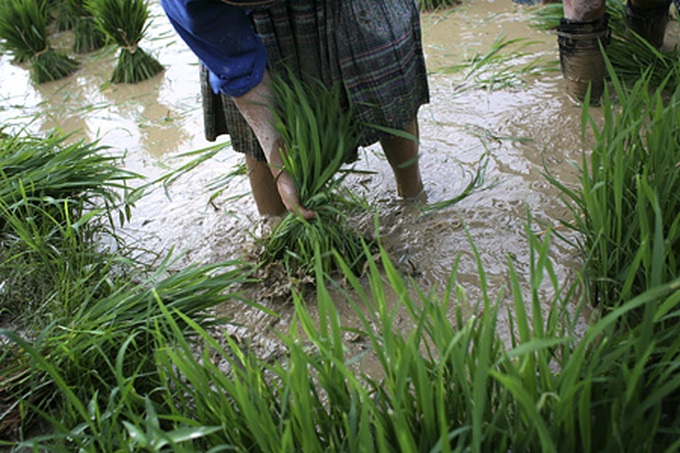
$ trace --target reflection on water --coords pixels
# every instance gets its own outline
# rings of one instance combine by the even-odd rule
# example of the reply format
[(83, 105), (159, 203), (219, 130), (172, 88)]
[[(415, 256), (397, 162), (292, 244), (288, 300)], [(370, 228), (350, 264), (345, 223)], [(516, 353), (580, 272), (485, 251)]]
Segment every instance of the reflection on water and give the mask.
[[(366, 149), (357, 169), (375, 172), (349, 177), (348, 184), (380, 210), (382, 235), (395, 260), (412, 273), (423, 288), (443, 285), (457, 256), (461, 254), (460, 279), (474, 301), (478, 281), (477, 268), (465, 230), (465, 225), (478, 248), (491, 285), (496, 289), (506, 286), (508, 258), (522, 271), (529, 259), (525, 228), (528, 207), (537, 220), (555, 226), (557, 217), (567, 215), (541, 174), (544, 165), (568, 183), (574, 176), (569, 160), (578, 160), (580, 153), (580, 109), (565, 98), (560, 73), (545, 72), (527, 83), (496, 91), (480, 89), (464, 78), (464, 72), (449, 73), (445, 70), (476, 54), (484, 54), (499, 36), (537, 40), (529, 52), (555, 62), (557, 51), (555, 36), (529, 28), (527, 9), (508, 0), (470, 0), (452, 9), (423, 16), (424, 41), (431, 82), (431, 102), (420, 111), (422, 146), (421, 163), (430, 203), (452, 199), (464, 189), (483, 154), (489, 154), (486, 187), (454, 206), (427, 216), (395, 199), (395, 189), (389, 167), (376, 146)], [(25, 125), (32, 131), (43, 132), (57, 127), (77, 137), (96, 140), (126, 155), (125, 166), (152, 178), (184, 162), (173, 156), (210, 145), (203, 136), (196, 60), (172, 31), (156, 0), (151, 5), (153, 22), (144, 48), (156, 55), (167, 71), (135, 86), (107, 84), (116, 56), (112, 51), (80, 57), (84, 67), (70, 78), (36, 87), (29, 82), (27, 69), (13, 65), (7, 56), (2, 56), (0, 78), (3, 94), (0, 118), (4, 124)], [(224, 193), (211, 202), (208, 187), (214, 179), (231, 171), (241, 160), (226, 146), (213, 160), (164, 191), (156, 189), (141, 200), (126, 231), (132, 241), (159, 252), (174, 247), (184, 253), (183, 261), (216, 261), (242, 255), (253, 247), (252, 235), (257, 233), (258, 217), (249, 196), (245, 178), (235, 178)], [(565, 247), (554, 247), (557, 272), (566, 278), (574, 267), (572, 251)], [(64, 48), (68, 48), (68, 37), (62, 37)], [(546, 228), (535, 222), (535, 230)]]

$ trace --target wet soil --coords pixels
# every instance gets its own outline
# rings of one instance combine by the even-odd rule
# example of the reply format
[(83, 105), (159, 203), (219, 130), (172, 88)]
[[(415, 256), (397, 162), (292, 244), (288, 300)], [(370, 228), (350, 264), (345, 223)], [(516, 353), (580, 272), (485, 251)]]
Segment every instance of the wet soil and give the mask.
[[(556, 36), (530, 27), (530, 9), (507, 0), (466, 0), (452, 9), (423, 15), (424, 44), (430, 77), (431, 103), (420, 110), (421, 168), (427, 188), (428, 203), (444, 202), (463, 192), (483, 156), (489, 157), (484, 185), (459, 203), (425, 215), (413, 205), (397, 200), (389, 166), (376, 146), (363, 149), (356, 169), (369, 172), (347, 179), (351, 189), (367, 199), (378, 211), (381, 239), (401, 271), (413, 278), (413, 285), (436, 294), (448, 280), (455, 260), (460, 257), (457, 280), (469, 295), (466, 313), (472, 314), (480, 297), (478, 269), (466, 229), (479, 251), (493, 298), (507, 287), (509, 259), (523, 277), (528, 273), (529, 251), (525, 229), (529, 211), (534, 220), (530, 228), (538, 232), (570, 215), (542, 173), (547, 170), (569, 185), (575, 181), (575, 171), (570, 162), (581, 159), (581, 109), (564, 95), (564, 86), (557, 64)], [(55, 128), (74, 134), (73, 138), (95, 139), (124, 157), (124, 166), (153, 180), (189, 160), (179, 155), (216, 144), (204, 140), (196, 59), (173, 32), (157, 2), (153, 1), (150, 34), (140, 45), (158, 57), (167, 70), (151, 80), (133, 85), (112, 85), (107, 82), (114, 65), (114, 50), (80, 57), (83, 67), (69, 79), (37, 86), (30, 83), (27, 68), (13, 64), (7, 55), (0, 59), (0, 117), (4, 123), (43, 133)], [(255, 209), (245, 177), (232, 177), (222, 192), (213, 199), (215, 182), (243, 164), (241, 158), (230, 150), (226, 136), (217, 143), (223, 148), (209, 161), (166, 188), (155, 188), (138, 202), (131, 221), (122, 231), (131, 243), (161, 254), (173, 248), (179, 257), (176, 267), (192, 262), (206, 263), (254, 256), (264, 226)], [(262, 346), (288, 325), (293, 311), (284, 277), (272, 272), (263, 283), (247, 288), (248, 297), (281, 314), (277, 319), (245, 306), (222, 307), (221, 311), (241, 326), (239, 336), (259, 332)], [(500, 36), (536, 41), (524, 50), (528, 55), (510, 60), (511, 67), (520, 67), (538, 56), (547, 67), (533, 75), (481, 83), (482, 75), (466, 77), (466, 72), (451, 70), (476, 54), (485, 54)], [(559, 279), (570, 282), (579, 264), (573, 248), (556, 241), (551, 251)], [(346, 325), (359, 323), (348, 304), (338, 297), (337, 307)], [(372, 229), (372, 217), (356, 218), (358, 228)], [(70, 37), (66, 32), (54, 44), (68, 49)], [(357, 351), (365, 347), (361, 338), (349, 336)], [(499, 333), (507, 335), (507, 319), (501, 318)], [(395, 321), (408, 330), (409, 322), (405, 316)]]

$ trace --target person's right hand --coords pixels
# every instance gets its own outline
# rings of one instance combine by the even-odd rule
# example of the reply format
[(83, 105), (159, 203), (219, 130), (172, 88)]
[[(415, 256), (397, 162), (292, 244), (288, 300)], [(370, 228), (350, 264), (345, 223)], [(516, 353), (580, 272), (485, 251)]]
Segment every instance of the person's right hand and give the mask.
[(305, 220), (310, 220), (316, 217), (316, 212), (306, 209), (300, 202), (297, 188), (291, 176), (283, 170), (280, 170), (275, 179), (276, 186), (282, 201), (287, 210), (293, 213), (302, 216)]

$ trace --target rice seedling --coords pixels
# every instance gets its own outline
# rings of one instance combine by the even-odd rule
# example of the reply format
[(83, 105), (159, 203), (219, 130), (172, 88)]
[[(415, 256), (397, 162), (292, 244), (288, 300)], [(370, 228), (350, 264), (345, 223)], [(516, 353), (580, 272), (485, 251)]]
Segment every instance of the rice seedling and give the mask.
[[(110, 215), (118, 211), (118, 220), (123, 223), (130, 212), (129, 200), (124, 197), (128, 181), (140, 177), (134, 173), (120, 168), (119, 163), (120, 158), (107, 152), (106, 148), (100, 146), (96, 143), (86, 143), (82, 141), (67, 143), (69, 137), (54, 133), (43, 138), (20, 133), (0, 139), (0, 199), (10, 207), (20, 207), (24, 202), (37, 203), (44, 207), (48, 205), (59, 206), (68, 200), (70, 206), (78, 209), (69, 211), (79, 216), (89, 209), (104, 208)], [(4, 231), (4, 222), (0, 222), (0, 231)], [(52, 215), (60, 218), (57, 213)]]
[[(465, 292), (457, 281), (456, 263), (448, 281), (436, 291), (423, 291), (399, 274), (384, 249), (380, 251), (380, 264), (370, 259), (365, 279), (359, 280), (341, 256), (337, 257), (347, 283), (345, 301), (331, 296), (328, 285), (336, 285), (322, 272), (321, 254), (315, 258), (317, 319), (311, 316), (308, 302), (295, 292), (295, 317), (288, 332), (282, 335), (286, 353), (282, 358), (260, 357), (250, 348), (227, 335), (220, 336), (159, 296), (155, 303), (155, 321), (149, 324), (154, 341), (142, 342), (145, 333), (123, 339), (103, 368), (115, 370), (116, 382), (79, 393), (68, 385), (61, 369), (42, 359), (35, 348), (9, 335), (34, 357), (35, 366), (47, 370), (60, 393), (68, 397), (71, 417), (49, 419), (56, 431), (17, 443), (18, 447), (40, 449), (76, 448), (101, 451), (171, 448), (175, 451), (217, 451), (223, 449), (275, 451), (623, 451), (671, 451), (678, 446), (680, 381), (677, 373), (680, 341), (676, 319), (680, 311), (680, 279), (657, 287), (625, 303), (578, 334), (573, 313), (577, 286), (562, 286), (549, 258), (550, 231), (539, 239), (528, 228), (530, 253), (529, 275), (520, 276), (509, 259), (512, 331), (510, 345), (499, 341), (497, 316), (503, 294), (491, 295), (478, 251), (471, 245), (478, 262), (482, 295), (474, 316), (464, 317)], [(356, 356), (347, 355), (345, 332), (357, 333), (368, 339), (369, 351)], [(336, 306), (349, 303), (361, 324), (351, 328), (344, 325)], [(146, 356), (150, 369), (131, 366), (141, 344), (154, 344)], [(369, 357), (379, 366), (372, 376), (357, 372), (352, 365)], [(622, 326), (621, 319), (644, 306), (643, 322), (631, 328)], [(396, 324), (397, 313), (408, 313), (410, 329)], [(541, 297), (546, 283), (554, 289), (548, 301)]]
[[(513, 337), (514, 348), (503, 354), (502, 366), (491, 371), (491, 376), (509, 390), (514, 400), (507, 410), (515, 414), (508, 428), (511, 432), (530, 431), (534, 443), (512, 443), (524, 450), (559, 451), (620, 451), (630, 449), (638, 451), (671, 451), (677, 447), (680, 427), (677, 417), (677, 403), (680, 396), (680, 380), (677, 376), (679, 345), (676, 317), (680, 306), (680, 279), (656, 287), (620, 304), (618, 308), (592, 323), (581, 337), (569, 328), (556, 337), (548, 327), (556, 321), (552, 310), (546, 319), (541, 314), (541, 304), (536, 299), (537, 283), (542, 278), (535, 272), (544, 267), (554, 284), (556, 280), (553, 272), (541, 262), (545, 256), (545, 245), (532, 238), (536, 255), (532, 262), (532, 324), (525, 311), (523, 299), (514, 272), (512, 279), (517, 337)], [(628, 324), (630, 314), (640, 310), (644, 312), (641, 322), (635, 325)], [(567, 292), (562, 304), (568, 304), (573, 295)]]
[(139, 47), (139, 43), (145, 36), (148, 26), (147, 22), (149, 17), (148, 6), (146, 0), (86, 0), (86, 8), (94, 19), (98, 28), (107, 36), (120, 47), (118, 60), (111, 77), (111, 83), (136, 83), (154, 77), (165, 68), (152, 56)]
[[(68, 310), (71, 299), (95, 291), (90, 283), (102, 270), (101, 257), (106, 254), (104, 246), (96, 253), (94, 244), (106, 237), (115, 239), (113, 214), (118, 210), (118, 222), (122, 222), (129, 216), (130, 202), (126, 195), (126, 184), (136, 176), (119, 168), (117, 157), (105, 155), (95, 144), (65, 144), (66, 137), (51, 134), (43, 139), (31, 136), (6, 136), (0, 143), (0, 270), (3, 288), (0, 294), (0, 319), (11, 322), (18, 327), (27, 327), (42, 320), (56, 308)], [(28, 310), (36, 316), (22, 316)], [(112, 240), (111, 247), (118, 245)]]
[[(28, 431), (37, 417), (43, 417), (48, 421), (55, 422), (55, 428), (66, 425), (73, 429), (76, 425), (69, 425), (69, 419), (77, 418), (86, 424), (81, 427), (77, 443), (90, 451), (112, 451), (107, 446), (97, 447), (117, 440), (101, 435), (96, 417), (87, 421), (82, 418), (86, 406), (99, 403), (98, 393), (115, 398), (118, 392), (134, 391), (125, 402), (134, 407), (144, 402), (137, 395), (148, 395), (152, 399), (154, 391), (164, 385), (154, 367), (154, 332), (164, 333), (168, 328), (160, 303), (171, 313), (177, 311), (204, 327), (216, 321), (206, 309), (238, 297), (231, 287), (247, 279), (248, 271), (245, 265), (236, 262), (207, 266), (191, 266), (169, 274), (166, 266), (172, 262), (168, 259), (157, 272), (149, 277), (136, 276), (142, 283), (136, 283), (127, 276), (117, 278), (114, 271), (104, 275), (100, 285), (111, 286), (106, 294), (93, 294), (80, 298), (71, 310), (54, 317), (42, 330), (31, 334), (29, 339), (7, 330), (0, 331), (10, 349), (1, 365), (0, 401), (9, 402), (9, 407), (2, 407), (0, 418), (0, 431)], [(189, 324), (178, 318), (174, 325), (184, 332)]]
[(72, 30), (78, 25), (79, 16), (72, 7), (70, 0), (48, 0), (51, 11), (53, 11), (52, 17), (53, 17), (54, 26), (58, 32)]
[(455, 88), (458, 92), (473, 88), (497, 90), (525, 85), (529, 77), (548, 72), (559, 70), (556, 62), (528, 50), (536, 42), (521, 38), (509, 39), (500, 34), (496, 39), (487, 53), (474, 55), (461, 64), (439, 68), (437, 72), (447, 74), (461, 72), (465, 74), (463, 83)]
[(349, 227), (345, 210), (348, 200), (339, 198), (338, 190), (346, 172), (337, 176), (342, 166), (352, 155), (359, 143), (359, 131), (353, 121), (351, 109), (343, 108), (342, 93), (339, 87), (328, 89), (319, 82), (306, 84), (290, 74), (287, 81), (282, 78), (275, 79), (273, 88), (278, 109), (276, 113), (277, 128), (281, 134), (285, 147), (284, 168), (292, 177), (297, 187), (301, 203), (308, 209), (316, 211), (317, 217), (310, 222), (297, 215), (290, 213), (275, 227), (266, 243), (263, 258), (264, 262), (283, 260), (289, 271), (313, 269), (315, 247), (320, 247), (322, 256), (323, 268), (328, 271), (334, 267), (333, 249), (337, 250), (358, 269), (361, 265), (363, 254), (360, 236)]
[[(172, 261), (169, 255), (153, 274), (131, 258), (131, 252), (116, 235), (111, 218), (116, 208), (126, 212), (124, 186), (134, 175), (118, 168), (116, 158), (104, 155), (95, 144), (64, 144), (65, 137), (53, 135), (42, 139), (28, 136), (5, 136), (0, 143), (0, 175), (2, 179), (0, 198), (0, 274), (2, 281), (0, 296), (0, 315), (5, 326), (8, 320), (15, 331), (2, 330), (0, 361), (0, 438), (22, 438), (38, 417), (59, 426), (83, 408), (78, 399), (85, 393), (90, 399), (101, 388), (112, 394), (114, 386), (125, 382), (120, 374), (131, 372), (140, 378), (136, 389), (141, 391), (162, 383), (154, 381), (147, 354), (154, 350), (150, 330), (163, 327), (154, 310), (161, 299), (169, 310), (179, 309), (203, 326), (215, 321), (207, 311), (212, 305), (239, 297), (231, 286), (248, 280), (250, 267), (237, 261), (208, 266), (190, 266), (177, 272), (170, 272)], [(98, 438), (102, 433), (96, 431), (96, 420), (90, 420), (92, 424), (81, 431)], [(61, 386), (69, 387), (62, 395), (54, 391)], [(136, 405), (140, 402), (134, 398), (127, 403)], [(99, 401), (94, 397), (89, 409)]]
[(679, 275), (680, 237), (680, 137), (680, 89), (676, 88), (668, 99), (661, 95), (664, 85), (652, 90), (650, 72), (628, 89), (620, 80), (610, 62), (606, 59), (612, 84), (621, 107), (614, 107), (606, 95), (602, 108), (605, 123), (600, 127), (589, 117), (588, 108), (584, 108), (584, 136), (588, 125), (594, 134), (594, 142), (590, 153), (584, 153), (579, 169), (581, 187), (569, 188), (548, 175), (549, 179), (561, 192), (574, 217), (563, 222), (580, 234), (579, 247), (586, 262), (586, 276), (591, 286), (594, 301), (610, 308), (656, 286), (670, 281)]
[(46, 0), (18, 0), (16, 1), (3, 1), (0, 5), (0, 36), (4, 41), (4, 47), (11, 51), (17, 61), (31, 61), (31, 77), (34, 82), (39, 84), (60, 79), (69, 76), (79, 68), (79, 63), (62, 53), (55, 50), (49, 45), (46, 27), (48, 15), (46, 5)]
[(106, 44), (106, 36), (96, 24), (94, 19), (86, 9), (84, 0), (67, 0), (67, 6), (77, 18), (77, 20), (73, 27), (74, 34), (73, 51), (80, 54), (87, 53), (100, 49)]

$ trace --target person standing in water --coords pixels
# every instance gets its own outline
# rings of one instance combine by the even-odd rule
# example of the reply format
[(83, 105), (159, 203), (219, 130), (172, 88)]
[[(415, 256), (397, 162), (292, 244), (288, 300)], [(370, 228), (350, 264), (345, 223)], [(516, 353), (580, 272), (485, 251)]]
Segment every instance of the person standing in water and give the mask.
[[(596, 102), (601, 97), (604, 87), (605, 66), (599, 45), (606, 46), (609, 37), (608, 20), (605, 10), (605, 0), (563, 0), (563, 9), (564, 15), (557, 30), (562, 72), (566, 82), (568, 93), (579, 101), (583, 101), (589, 86), (591, 87), (591, 100)], [(671, 0), (628, 0), (626, 7), (626, 21), (628, 29), (638, 34), (656, 48), (661, 48), (663, 44)]]
[[(363, 127), (360, 144), (365, 146), (379, 141), (393, 171), (399, 195), (407, 199), (419, 197), (424, 193), (418, 162), (418, 108), (430, 100), (422, 46), (417, 0), (391, 0), (377, 1), (355, 0), (277, 0), (266, 2), (247, 2), (208, 0), (161, 0), (161, 4), (176, 31), (202, 63), (202, 90), (206, 138), (213, 141), (220, 134), (229, 134), (235, 150), (245, 154), (250, 184), (259, 213), (264, 216), (279, 216), (289, 210), (310, 219), (316, 214), (301, 206), (295, 185), (283, 166), (281, 139), (274, 126), (272, 109), (271, 72), (291, 70), (299, 77), (320, 80), (328, 86), (340, 84), (345, 88), (358, 125), (376, 124), (383, 127), (402, 130), (413, 136), (416, 140), (383, 133), (373, 128)], [(271, 3), (264, 8), (246, 9), (234, 3)]]

